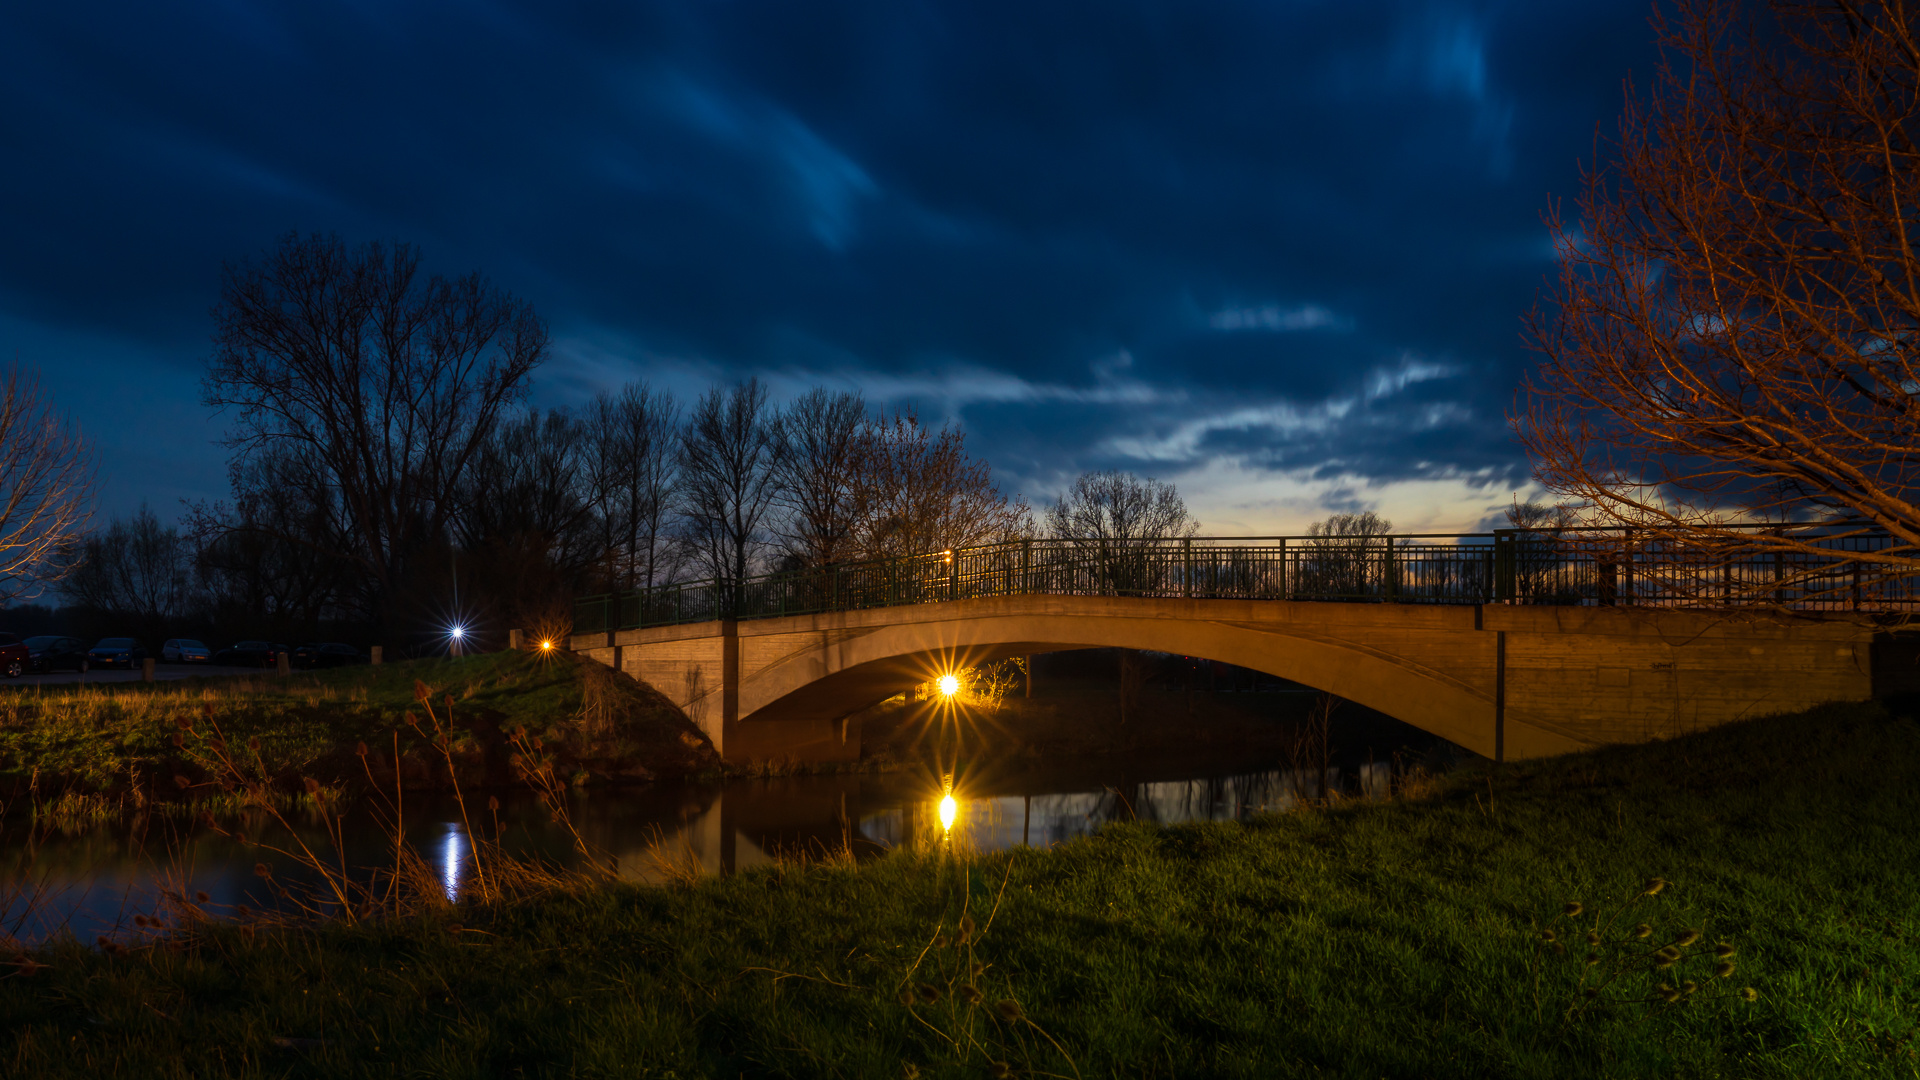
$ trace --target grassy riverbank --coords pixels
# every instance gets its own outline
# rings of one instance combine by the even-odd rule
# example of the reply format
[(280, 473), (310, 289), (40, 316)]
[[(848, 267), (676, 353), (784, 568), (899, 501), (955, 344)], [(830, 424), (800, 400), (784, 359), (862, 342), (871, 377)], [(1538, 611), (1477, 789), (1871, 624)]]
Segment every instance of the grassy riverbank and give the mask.
[(718, 766), (710, 747), (675, 708), (649, 689), (569, 654), (498, 653), (453, 660), (423, 660), (282, 676), (199, 678), (159, 683), (72, 684), (0, 689), (0, 803), (69, 807), (115, 813), (138, 810), (176, 798), (175, 775), (203, 781), (204, 770), (171, 741), (182, 719), (207, 727), (208, 716), (236, 743), (258, 738), (264, 771), (297, 792), (301, 776), (348, 789), (366, 781), (356, 747), (366, 742), (377, 779), (390, 784), (398, 752), (400, 777), (411, 788), (443, 783), (447, 763), (404, 718), (420, 709), (415, 688), (426, 685), (437, 705), (452, 695), (454, 763), (469, 784), (510, 783), (502, 732), (522, 725), (548, 743), (563, 777), (592, 783), (682, 776)]
[[(490, 909), (470, 905), (376, 926), (309, 931), (198, 930), (182, 948), (146, 944), (113, 956), (70, 945), (39, 954), (47, 969), (0, 978), (0, 1059), (19, 1075), (869, 1077), (1019, 1075), (1462, 1077), (1912, 1077), (1920, 1074), (1920, 841), (1920, 724), (1876, 706), (1840, 706), (1744, 724), (1684, 739), (1446, 777), (1425, 797), (1280, 815), (1245, 826), (1123, 826), (1049, 850), (976, 857), (903, 852), (866, 864), (771, 868), (684, 888), (589, 887)], [(1592, 1002), (1579, 993), (1587, 927), (1630, 900), (1605, 930), (1598, 973), (1627, 968)], [(1674, 969), (1653, 972), (1644, 957), (1690, 929), (1703, 935)], [(1713, 977), (1720, 942), (1734, 947), (1732, 976)], [(1657, 986), (1702, 988), (1668, 1005)], [(1669, 883), (1642, 897), (1651, 876)]]

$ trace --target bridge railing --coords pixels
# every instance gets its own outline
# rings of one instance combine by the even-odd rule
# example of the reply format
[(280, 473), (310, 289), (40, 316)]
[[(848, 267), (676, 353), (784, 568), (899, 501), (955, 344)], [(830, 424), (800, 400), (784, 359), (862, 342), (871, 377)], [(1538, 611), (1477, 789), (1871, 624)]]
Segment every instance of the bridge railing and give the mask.
[[(1873, 561), (1872, 555), (1897, 548), (1892, 538), (1851, 529), (1809, 534), (1803, 526), (1796, 539), (1815, 542), (1815, 550), (1746, 550), (1731, 542), (1685, 543), (1628, 529), (1528, 530), (1379, 537), (1271, 537), (1136, 541), (1084, 539), (1015, 541), (897, 559), (860, 562), (731, 582), (709, 580), (670, 584), (636, 592), (583, 597), (575, 603), (575, 631), (588, 633), (731, 618), (750, 619), (1014, 595), (1104, 596), (1395, 603), (1710, 606), (1757, 604), (1801, 609), (1920, 610), (1920, 579)], [(1780, 532), (1774, 526), (1751, 530), (1757, 538)]]

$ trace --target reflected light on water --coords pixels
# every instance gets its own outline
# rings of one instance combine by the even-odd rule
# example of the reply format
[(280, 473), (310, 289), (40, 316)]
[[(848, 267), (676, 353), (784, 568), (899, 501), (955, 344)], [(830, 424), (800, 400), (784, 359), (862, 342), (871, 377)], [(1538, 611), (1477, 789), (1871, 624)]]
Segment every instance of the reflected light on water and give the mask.
[(441, 870), (443, 887), (449, 902), (458, 902), (463, 882), (467, 852), (464, 834), (459, 825), (449, 823), (442, 841)]

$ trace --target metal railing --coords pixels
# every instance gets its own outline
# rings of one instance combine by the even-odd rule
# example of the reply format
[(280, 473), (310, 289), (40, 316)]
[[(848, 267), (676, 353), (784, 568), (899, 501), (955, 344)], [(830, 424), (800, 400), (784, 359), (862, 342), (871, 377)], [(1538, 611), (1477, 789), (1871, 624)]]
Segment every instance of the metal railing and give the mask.
[[(1859, 556), (1898, 547), (1889, 536), (1835, 527), (1797, 526), (1794, 536), (1817, 551), (1749, 550), (1724, 542), (1684, 543), (1625, 528), (1358, 537), (1251, 537), (1119, 542), (1107, 540), (1023, 540), (903, 558), (850, 563), (795, 573), (764, 575), (733, 583), (710, 580), (671, 584), (635, 592), (582, 597), (575, 603), (574, 632), (591, 633), (732, 618), (753, 619), (1013, 595), (1053, 595), (1448, 604), (1723, 606), (1755, 604), (1809, 610), (1912, 611), (1920, 607), (1920, 588), (1912, 574)], [(1756, 537), (1781, 534), (1783, 526), (1755, 526)]]

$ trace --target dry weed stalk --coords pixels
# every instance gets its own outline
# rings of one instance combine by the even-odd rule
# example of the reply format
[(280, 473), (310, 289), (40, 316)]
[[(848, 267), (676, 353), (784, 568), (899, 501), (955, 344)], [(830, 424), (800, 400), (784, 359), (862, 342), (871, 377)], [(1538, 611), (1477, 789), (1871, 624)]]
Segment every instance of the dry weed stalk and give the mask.
[[(201, 731), (189, 717), (177, 717), (174, 744), (214, 778), (197, 785), (177, 774), (174, 783), (184, 791), (202, 787), (216, 787), (229, 794), (240, 794), (246, 807), (273, 820), (291, 839), (292, 849), (257, 837), (250, 841), (241, 827), (227, 828), (210, 813), (202, 814), (201, 823), (212, 832), (289, 858), (319, 876), (339, 916), (350, 924), (357, 921), (354, 887), (346, 867), (339, 794), (307, 776), (301, 779), (337, 859), (329, 861), (314, 851), (281, 810), (280, 802), (272, 797), (273, 776), (260, 755), (260, 740), (251, 737), (246, 746), (247, 759), (234, 755), (209, 703), (203, 713), (209, 733)], [(274, 896), (315, 917), (323, 917), (327, 912), (310, 897), (275, 881), (270, 866), (263, 862), (256, 865), (256, 870)]]
[(650, 833), (646, 848), (649, 863), (656, 876), (665, 883), (676, 887), (689, 888), (698, 883), (704, 875), (704, 867), (697, 853), (693, 851), (690, 840), (683, 835), (677, 847), (669, 843), (660, 827), (656, 825), (650, 827)]
[(568, 787), (555, 772), (553, 755), (547, 751), (543, 737), (528, 732), (524, 726), (518, 726), (507, 734), (513, 752), (509, 761), (519, 778), (533, 790), (554, 823), (563, 826), (572, 838), (576, 851), (595, 875), (609, 879), (618, 876), (614, 860), (588, 843), (571, 820), (567, 798)]
[(416, 702), (424, 708), (432, 733), (422, 728), (415, 713), (410, 711), (405, 714), (405, 721), (439, 752), (445, 764), (452, 792), (461, 815), (462, 825), (473, 859), (476, 877), (479, 881), (482, 901), (490, 902), (497, 898), (488, 874), (487, 861), (483, 855), (478, 833), (473, 828), (453, 755), (453, 734), (452, 725), (455, 699), (451, 691), (444, 695), (445, 723), (433, 708), (432, 689), (416, 678), (414, 690)]
[[(1295, 734), (1287, 748), (1290, 769), (1289, 784), (1293, 787), (1295, 797), (1301, 802), (1324, 805), (1338, 799), (1339, 792), (1331, 786), (1332, 754), (1331, 721), (1341, 701), (1331, 694), (1321, 693), (1306, 722)], [(1302, 776), (1314, 777), (1313, 790), (1307, 790), (1300, 780)]]

